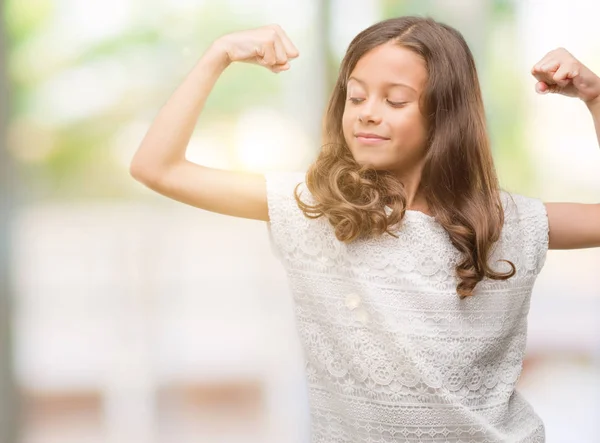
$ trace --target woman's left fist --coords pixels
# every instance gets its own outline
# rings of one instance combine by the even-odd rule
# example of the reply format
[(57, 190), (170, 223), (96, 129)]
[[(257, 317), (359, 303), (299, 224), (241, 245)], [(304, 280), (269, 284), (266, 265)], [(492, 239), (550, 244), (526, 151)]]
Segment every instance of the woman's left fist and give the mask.
[(532, 68), (531, 73), (538, 81), (535, 87), (537, 92), (541, 94), (549, 93), (556, 93), (572, 97), (578, 97), (587, 104), (589, 104), (594, 101), (600, 101), (600, 78), (578, 60), (564, 48), (558, 48), (548, 53)]

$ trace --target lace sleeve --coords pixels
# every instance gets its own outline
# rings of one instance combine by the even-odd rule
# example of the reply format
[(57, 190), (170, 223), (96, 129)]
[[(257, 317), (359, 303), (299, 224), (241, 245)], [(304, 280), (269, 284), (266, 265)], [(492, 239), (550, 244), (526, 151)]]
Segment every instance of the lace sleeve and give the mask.
[(276, 256), (281, 259), (285, 254), (286, 251), (294, 251), (298, 239), (294, 232), (300, 232), (300, 225), (305, 219), (294, 197), (294, 191), (297, 185), (301, 183), (301, 190), (305, 190), (304, 182), (305, 180), (305, 173), (301, 172), (271, 172), (265, 174), (269, 220), (267, 224), (273, 250)]
[(532, 271), (537, 275), (542, 269), (545, 262), (548, 249), (549, 239), (549, 226), (546, 209), (544, 204), (541, 200), (517, 195), (513, 195), (512, 204), (508, 207), (507, 216), (514, 219), (514, 221), (521, 233), (521, 245), (523, 249), (522, 253), (526, 261), (527, 268)]

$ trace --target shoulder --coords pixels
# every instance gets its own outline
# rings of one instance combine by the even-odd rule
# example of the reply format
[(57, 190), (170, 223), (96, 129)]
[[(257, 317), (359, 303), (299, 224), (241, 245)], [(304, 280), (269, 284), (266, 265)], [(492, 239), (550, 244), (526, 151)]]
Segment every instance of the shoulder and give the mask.
[(504, 208), (504, 223), (501, 242), (508, 251), (512, 251), (509, 256), (518, 268), (523, 267), (538, 274), (541, 270), (544, 264), (549, 242), (549, 226), (546, 208), (543, 202), (539, 199), (502, 191), (501, 196)]
[(299, 198), (306, 203), (312, 203), (312, 199), (305, 184), (306, 173), (301, 171), (285, 172), (278, 171), (265, 173), (265, 177), (267, 194), (267, 199), (269, 214), (269, 221), (275, 225), (288, 223), (298, 218), (302, 212), (299, 207), (295, 197), (296, 191)]
[(333, 231), (326, 218), (322, 217), (307, 216), (296, 200), (296, 194), (301, 202), (310, 206), (316, 203), (306, 184), (306, 172), (276, 172), (265, 174), (269, 215), (268, 227), (273, 248), (276, 255), (286, 263), (293, 261), (307, 262), (312, 260), (321, 253), (326, 244), (335, 244)]
[(538, 221), (547, 224), (547, 217), (546, 208), (542, 200), (515, 193), (511, 193), (506, 191), (501, 191), (501, 200), (503, 205), (505, 220), (506, 223), (525, 223), (529, 221), (539, 220)]
[(270, 210), (275, 209), (281, 206), (288, 206), (293, 202), (295, 205), (295, 200), (294, 195), (297, 188), (300, 196), (308, 193), (305, 182), (306, 173), (300, 171), (286, 172), (278, 171), (265, 173), (266, 188), (268, 205)]

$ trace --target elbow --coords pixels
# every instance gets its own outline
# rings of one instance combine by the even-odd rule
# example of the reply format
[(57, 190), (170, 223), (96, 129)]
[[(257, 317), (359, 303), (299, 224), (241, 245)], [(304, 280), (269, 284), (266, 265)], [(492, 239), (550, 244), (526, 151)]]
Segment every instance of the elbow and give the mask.
[(150, 186), (157, 181), (160, 175), (156, 168), (149, 165), (134, 158), (130, 164), (129, 171), (130, 176), (135, 180), (147, 186)]
[(130, 163), (129, 169), (129, 173), (132, 178), (139, 182), (144, 182), (145, 176), (146, 178), (146, 172), (144, 167), (134, 160)]
[(152, 190), (159, 192), (165, 187), (165, 182), (173, 167), (163, 164), (158, 164), (154, 162), (136, 160), (135, 157), (130, 164), (129, 169), (130, 176), (134, 179)]

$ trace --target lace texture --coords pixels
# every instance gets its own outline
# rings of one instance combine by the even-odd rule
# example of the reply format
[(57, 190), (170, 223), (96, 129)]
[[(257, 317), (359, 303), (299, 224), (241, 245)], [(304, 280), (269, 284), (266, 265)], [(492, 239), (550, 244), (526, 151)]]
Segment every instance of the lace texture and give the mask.
[(304, 173), (271, 173), (266, 176), (270, 221), (268, 225), (274, 251), (286, 269), (293, 294), (298, 331), (304, 350), (310, 402), (312, 443), (342, 443), (450, 442), (455, 443), (544, 442), (544, 426), (540, 419), (515, 389), (522, 368), (527, 332), (527, 317), (533, 284), (544, 263), (548, 245), (548, 220), (542, 201), (506, 193), (502, 195), (505, 211), (505, 226), (492, 254), (491, 264), (501, 271), (510, 270), (509, 265), (498, 260), (507, 259), (515, 264), (518, 273), (507, 281), (484, 280), (477, 285), (474, 296), (460, 300), (456, 292), (457, 278), (454, 270), (461, 257), (443, 228), (431, 217), (417, 211), (407, 211), (395, 238), (388, 235), (346, 244), (339, 242), (326, 218), (311, 220), (304, 217), (293, 196), (294, 187), (300, 182), (303, 201), (314, 202), (304, 183)]

